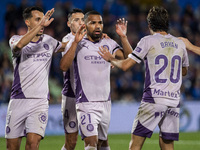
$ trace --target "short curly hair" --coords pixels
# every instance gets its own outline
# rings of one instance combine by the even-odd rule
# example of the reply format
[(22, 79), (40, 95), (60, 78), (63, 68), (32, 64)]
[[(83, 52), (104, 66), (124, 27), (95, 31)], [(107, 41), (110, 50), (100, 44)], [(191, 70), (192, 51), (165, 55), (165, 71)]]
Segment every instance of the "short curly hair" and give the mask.
[(163, 31), (168, 32), (169, 28), (169, 16), (167, 10), (162, 7), (154, 6), (154, 7), (150, 9), (148, 14), (147, 17), (147, 21), (150, 28), (155, 32), (159, 31)]

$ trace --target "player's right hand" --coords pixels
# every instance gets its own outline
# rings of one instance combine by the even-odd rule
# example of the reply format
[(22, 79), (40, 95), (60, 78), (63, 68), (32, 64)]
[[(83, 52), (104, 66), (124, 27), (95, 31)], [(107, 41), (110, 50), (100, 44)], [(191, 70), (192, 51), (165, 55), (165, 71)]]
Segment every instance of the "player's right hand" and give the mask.
[(98, 52), (101, 57), (105, 60), (109, 62), (115, 57), (109, 52), (110, 51), (106, 48), (108, 47), (105, 47), (101, 46), (100, 48), (99, 46), (99, 51)]
[(75, 41), (77, 43), (78, 43), (82, 40), (86, 33), (86, 28), (84, 23), (83, 25), (81, 25), (76, 33), (75, 38), (74, 42)]
[(121, 18), (117, 20), (116, 29), (117, 34), (122, 37), (126, 36), (127, 30), (127, 25), (128, 21), (126, 21), (123, 17), (121, 20)]

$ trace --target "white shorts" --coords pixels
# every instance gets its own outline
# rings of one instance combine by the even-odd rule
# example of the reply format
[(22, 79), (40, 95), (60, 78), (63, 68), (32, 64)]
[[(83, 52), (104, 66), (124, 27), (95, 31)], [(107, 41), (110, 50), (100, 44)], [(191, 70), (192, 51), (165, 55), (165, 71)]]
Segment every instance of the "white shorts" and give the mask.
[(11, 99), (8, 106), (7, 113), (6, 121), (5, 134), (5, 138), (10, 139), (26, 136), (27, 133), (35, 133), (40, 135), (44, 137), (46, 127), (48, 119), (48, 110), (49, 106), (48, 104), (48, 100), (40, 99)]
[(75, 98), (67, 97), (63, 95), (62, 96), (62, 102), (61, 109), (63, 117), (63, 120), (65, 133), (74, 133), (78, 131), (78, 124), (76, 110), (76, 100)]
[(180, 108), (173, 108), (163, 105), (159, 104), (155, 104), (151, 103), (141, 102), (138, 113), (134, 121), (132, 129), (132, 133), (139, 136), (146, 137), (150, 138), (153, 132), (153, 131), (156, 127), (158, 125), (160, 129), (160, 135), (163, 139), (170, 140), (178, 140), (179, 138), (179, 114)]
[(111, 105), (111, 101), (105, 101), (101, 102), (85, 102), (76, 104), (78, 123), (79, 123), (79, 127), (81, 134), (83, 140), (86, 137), (94, 136), (98, 136), (98, 139), (103, 140), (107, 140), (108, 129), (109, 127), (110, 121)]

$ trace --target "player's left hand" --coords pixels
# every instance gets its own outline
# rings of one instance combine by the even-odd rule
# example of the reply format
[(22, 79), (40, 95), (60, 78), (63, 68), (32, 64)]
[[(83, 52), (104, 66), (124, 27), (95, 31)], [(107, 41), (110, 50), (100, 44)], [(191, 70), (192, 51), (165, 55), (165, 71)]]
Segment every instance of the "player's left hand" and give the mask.
[(103, 38), (110, 39), (110, 38), (106, 33), (102, 33), (102, 40)]
[(45, 27), (49, 26), (54, 19), (55, 18), (51, 18), (51, 19), (49, 18), (53, 15), (54, 11), (54, 8), (50, 9), (52, 10), (47, 11), (43, 18), (42, 19), (40, 23), (41, 26)]
[(128, 21), (126, 21), (123, 17), (121, 20), (121, 18), (117, 20), (116, 29), (116, 31), (118, 35), (123, 37), (126, 36), (127, 30), (127, 25)]
[(111, 54), (107, 48), (108, 47), (104, 47), (103, 46), (99, 47), (100, 52), (99, 50), (98, 52), (99, 54), (102, 58), (105, 58), (103, 59), (109, 62), (112, 61), (110, 60), (114, 58), (112, 54)]
[(186, 46), (187, 49), (190, 50), (191, 50), (193, 45), (187, 38), (179, 37), (178, 38), (182, 40)]

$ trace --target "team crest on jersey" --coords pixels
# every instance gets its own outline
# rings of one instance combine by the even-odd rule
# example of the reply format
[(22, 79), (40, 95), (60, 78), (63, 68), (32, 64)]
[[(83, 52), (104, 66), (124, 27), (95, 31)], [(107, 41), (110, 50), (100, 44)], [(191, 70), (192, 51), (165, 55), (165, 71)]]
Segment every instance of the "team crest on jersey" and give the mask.
[(6, 132), (7, 134), (10, 133), (11, 130), (9, 126), (6, 127)]
[(41, 123), (46, 124), (47, 120), (47, 116), (46, 113), (43, 112), (39, 114), (38, 117), (38, 118)]
[(91, 132), (92, 131), (94, 130), (94, 126), (92, 124), (88, 124), (87, 126), (87, 130)]
[(142, 49), (140, 47), (136, 47), (135, 51), (140, 52), (141, 52)]
[(103, 45), (103, 48), (107, 48), (109, 51), (109, 46), (107, 45)]
[(44, 43), (43, 47), (47, 50), (49, 50), (49, 45), (45, 43)]
[(69, 126), (72, 128), (75, 128), (76, 124), (74, 121), (70, 121), (72, 122), (69, 122)]

